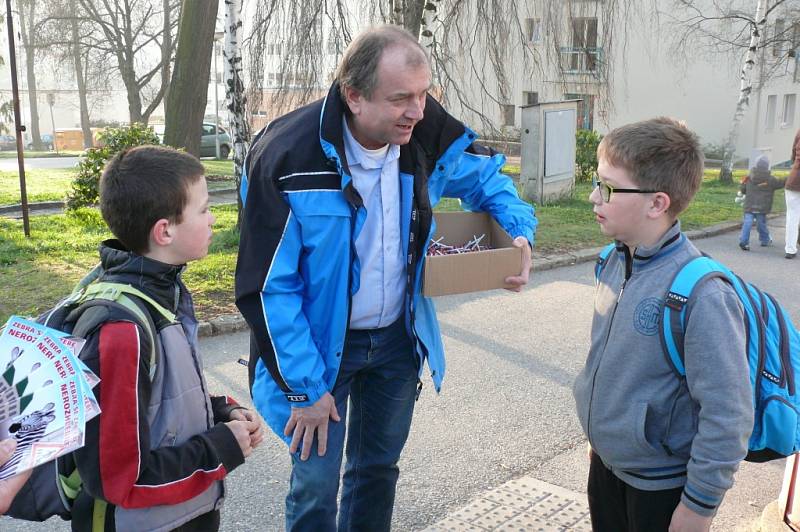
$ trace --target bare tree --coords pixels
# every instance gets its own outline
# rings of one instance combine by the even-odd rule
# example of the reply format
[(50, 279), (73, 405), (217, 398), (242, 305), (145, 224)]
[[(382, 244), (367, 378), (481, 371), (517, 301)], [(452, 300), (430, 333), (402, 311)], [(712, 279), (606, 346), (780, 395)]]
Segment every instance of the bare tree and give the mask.
[[(741, 62), (739, 73), (739, 88), (735, 110), (724, 145), (722, 165), (719, 176), (721, 182), (731, 183), (735, 151), (743, 119), (749, 109), (754, 88), (753, 69), (760, 61), (759, 87), (780, 71), (781, 67), (788, 67), (788, 60), (793, 60), (800, 36), (800, 17), (796, 12), (800, 4), (797, 0), (750, 0), (752, 11), (748, 12), (728, 3), (688, 0), (676, 0), (672, 13), (673, 27), (677, 28), (674, 49), (686, 56), (688, 47), (693, 47), (690, 53), (697, 53), (696, 47), (699, 43), (710, 56), (738, 58)], [(773, 23), (777, 10), (787, 9), (796, 11), (790, 23), (781, 27)], [(768, 32), (767, 28), (770, 24), (770, 16), (776, 31)], [(765, 50), (771, 50), (771, 54), (764, 54)], [(745, 6), (740, 2), (739, 7)]]
[(164, 0), (157, 4), (155, 0), (76, 0), (85, 15), (99, 30), (87, 45), (106, 54), (115, 60), (127, 94), (130, 121), (146, 123), (153, 112), (163, 100), (169, 86), (171, 63), (175, 49), (174, 35), (179, 17), (180, 0)]
[[(486, 132), (499, 133), (490, 111), (511, 101), (512, 78), (521, 71), (525, 76), (568, 89), (571, 80), (566, 74), (574, 71), (571, 59), (585, 68), (587, 80), (599, 88), (601, 98), (608, 104), (614, 63), (610, 60), (617, 42), (624, 47), (629, 24), (635, 16), (649, 13), (652, 2), (549, 0), (534, 3), (518, 0), (384, 0), (358, 4), (344, 0), (309, 0), (299, 3), (288, 0), (265, 0), (257, 3), (247, 44), (251, 93), (251, 108), (258, 105), (258, 99), (265, 91), (274, 108), (287, 110), (319, 96), (327, 87), (336, 59), (351, 40), (355, 29), (374, 23), (391, 23), (404, 26), (429, 50), (437, 93), (446, 105), (454, 106), (477, 118)], [(593, 42), (575, 37), (568, 43), (569, 36), (579, 35), (572, 23), (595, 19)], [(541, 31), (546, 45), (542, 50), (530, 45), (532, 31)], [(263, 78), (268, 66), (274, 68), (268, 79)], [(571, 44), (569, 57), (562, 49)], [(535, 20), (538, 25), (535, 29), (528, 24)]]
[(78, 95), (78, 105), (84, 148), (89, 148), (94, 144), (90, 127), (90, 116), (88, 96), (90, 85), (106, 85), (108, 75), (100, 76), (100, 83), (97, 82), (99, 73), (108, 74), (103, 55), (88, 44), (96, 39), (97, 28), (83, 16), (78, 0), (51, 0), (48, 4), (48, 10), (40, 31), (43, 52), (52, 57), (59, 66), (63, 67), (74, 76)]
[(18, 0), (19, 32), (25, 57), (26, 75), (28, 90), (30, 117), (30, 129), (31, 141), (34, 150), (42, 150), (42, 144), (39, 123), (37, 88), (35, 69), (37, 50), (40, 45), (38, 34), (38, 30), (42, 20), (42, 3), (36, 0)]
[(166, 103), (164, 142), (175, 147), (184, 147), (191, 154), (199, 156), (203, 121), (207, 100), (209, 78), (218, 0), (207, 0), (203, 2), (192, 0), (184, 0), (181, 16), (174, 70)]

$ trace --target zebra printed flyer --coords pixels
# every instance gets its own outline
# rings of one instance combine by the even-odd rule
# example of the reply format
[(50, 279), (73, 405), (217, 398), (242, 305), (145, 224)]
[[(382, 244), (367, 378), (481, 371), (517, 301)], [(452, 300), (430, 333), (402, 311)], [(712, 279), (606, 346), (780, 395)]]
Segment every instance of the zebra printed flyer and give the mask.
[(84, 443), (85, 422), (100, 413), (99, 406), (90, 389), (100, 380), (76, 357), (83, 342), (30, 320), (12, 316), (4, 327), (0, 336), (0, 439), (13, 438), (17, 441), (17, 448), (10, 461), (0, 468), (0, 480), (41, 464), (81, 447)]

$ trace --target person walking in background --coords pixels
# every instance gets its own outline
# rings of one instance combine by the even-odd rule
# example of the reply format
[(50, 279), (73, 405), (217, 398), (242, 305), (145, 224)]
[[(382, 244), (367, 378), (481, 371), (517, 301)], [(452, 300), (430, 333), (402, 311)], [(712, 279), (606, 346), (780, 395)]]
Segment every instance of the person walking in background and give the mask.
[(792, 145), (791, 158), (792, 164), (790, 172), (786, 180), (785, 187), (786, 216), (785, 237), (785, 259), (792, 259), (796, 257), (798, 244), (798, 227), (800, 224), (800, 160), (797, 159), (800, 154), (800, 129), (796, 134)]
[(756, 220), (760, 243), (762, 247), (771, 245), (772, 241), (767, 225), (766, 216), (772, 209), (774, 190), (784, 187), (784, 181), (777, 179), (771, 175), (769, 168), (769, 160), (766, 155), (760, 155), (757, 160), (749, 175), (743, 180), (740, 192), (745, 193), (743, 223), (739, 246), (744, 251), (750, 251), (749, 240), (753, 221)]

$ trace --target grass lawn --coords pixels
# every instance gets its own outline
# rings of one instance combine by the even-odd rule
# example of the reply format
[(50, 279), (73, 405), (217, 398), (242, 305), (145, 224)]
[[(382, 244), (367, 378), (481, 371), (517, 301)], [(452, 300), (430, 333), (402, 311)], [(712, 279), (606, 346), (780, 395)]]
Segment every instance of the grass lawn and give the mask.
[[(74, 169), (70, 168), (62, 169), (29, 169), (25, 171), (28, 202), (51, 201), (63, 200), (75, 173)], [(15, 171), (0, 171), (0, 205), (20, 204), (20, 190), (19, 173)]]
[[(75, 168), (65, 168), (61, 169), (26, 169), (26, 188), (29, 202), (50, 201), (56, 201), (63, 200), (75, 175)], [(233, 162), (205, 159), (201, 161), (206, 169), (206, 175), (215, 177), (209, 180), (209, 189), (224, 188), (235, 186), (233, 179)], [(17, 171), (0, 171), (0, 205), (20, 204), (20, 192), (19, 175)], [(230, 176), (230, 179), (221, 179), (217, 176)]]
[[(111, 236), (95, 209), (83, 209), (71, 214), (31, 217), (32, 239), (24, 239), (21, 221), (0, 217), (0, 295), (0, 325), (13, 313), (34, 315), (50, 307), (70, 291), (75, 282), (97, 262), (97, 247), (100, 241)], [(235, 227), (236, 206), (213, 207), (217, 222), (209, 256), (201, 261), (190, 264), (183, 278), (194, 293), (199, 317), (206, 319), (221, 314), (234, 312), (233, 297), (233, 283), (238, 237)], [(587, 199), (590, 191), (589, 184), (579, 184), (573, 198), (538, 206), (536, 210), (539, 221), (537, 237), (537, 252), (548, 253), (603, 245), (609, 241), (599, 231)], [(716, 182), (716, 170), (708, 173), (699, 193), (681, 218), (684, 229), (693, 229), (722, 222), (741, 219), (742, 211), (733, 201), (738, 185), (721, 185)], [(445, 199), (436, 208), (440, 211), (461, 209), (457, 200)], [(783, 193), (776, 193), (774, 206), (776, 211), (784, 211)], [(737, 181), (742, 175), (737, 171)]]

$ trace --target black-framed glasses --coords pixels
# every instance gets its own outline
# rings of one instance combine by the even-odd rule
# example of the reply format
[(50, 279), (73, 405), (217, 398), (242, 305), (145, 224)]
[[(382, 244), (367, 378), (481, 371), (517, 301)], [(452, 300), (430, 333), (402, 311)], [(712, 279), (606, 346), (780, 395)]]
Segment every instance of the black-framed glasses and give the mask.
[(592, 178), (592, 187), (599, 189), (600, 195), (604, 203), (610, 202), (611, 198), (614, 193), (639, 193), (643, 194), (648, 193), (655, 193), (660, 191), (652, 190), (625, 188), (615, 188), (604, 182), (599, 180), (598, 176), (595, 174)]

